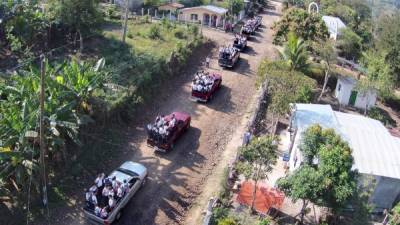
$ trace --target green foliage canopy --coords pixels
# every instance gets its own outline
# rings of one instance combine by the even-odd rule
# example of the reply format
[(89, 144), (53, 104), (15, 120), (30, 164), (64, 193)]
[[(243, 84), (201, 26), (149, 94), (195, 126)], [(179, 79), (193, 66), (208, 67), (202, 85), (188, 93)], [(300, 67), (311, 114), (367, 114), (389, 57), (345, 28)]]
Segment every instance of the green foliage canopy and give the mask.
[(327, 28), (320, 15), (314, 14), (309, 14), (306, 10), (298, 8), (291, 8), (285, 12), (283, 16), (280, 21), (274, 23), (273, 29), (276, 31), (273, 42), (275, 44), (281, 45), (283, 43), (287, 40), (289, 32), (294, 32), (297, 36), (305, 41), (325, 40), (329, 37), (329, 33)]

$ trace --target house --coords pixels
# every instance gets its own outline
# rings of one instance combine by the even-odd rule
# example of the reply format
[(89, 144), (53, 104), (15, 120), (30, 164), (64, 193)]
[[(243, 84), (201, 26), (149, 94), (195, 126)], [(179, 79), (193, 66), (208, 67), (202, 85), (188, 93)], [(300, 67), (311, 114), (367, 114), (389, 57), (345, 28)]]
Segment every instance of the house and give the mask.
[(175, 12), (179, 9), (184, 8), (184, 5), (174, 2), (170, 3), (164, 4), (158, 7), (158, 10), (161, 11)]
[(290, 122), (290, 145), (288, 152), (290, 158), (288, 163), (289, 171), (293, 171), (298, 168), (303, 160), (303, 157), (299, 146), (301, 142), (302, 134), (308, 127), (314, 124), (319, 124), (324, 128), (333, 128), (350, 146), (354, 160), (353, 168), (361, 174), (359, 184), (367, 181), (372, 189), (372, 194), (369, 201), (374, 205), (374, 212), (381, 212), (385, 209), (391, 209), (394, 204), (400, 199), (400, 138), (392, 136), (382, 123), (376, 120), (359, 115), (357, 115), (333, 111), (330, 105), (308, 104), (293, 104)]
[(224, 25), (225, 18), (228, 11), (227, 9), (211, 5), (204, 5), (206, 6), (201, 6), (181, 9), (179, 12), (178, 18), (180, 21), (191, 22), (199, 23), (210, 26), (211, 27), (220, 27)]
[(335, 40), (337, 40), (338, 36), (340, 36), (340, 30), (344, 28), (346, 28), (346, 26), (342, 20), (340, 18), (331, 16), (323, 16), (322, 19), (327, 27), (331, 38)]
[(376, 102), (377, 98), (377, 90), (373, 89), (363, 92), (357, 91), (356, 87), (358, 80), (352, 77), (346, 76), (339, 76), (335, 91), (335, 96), (341, 105), (347, 105), (356, 107), (363, 110), (367, 110), (374, 106)]

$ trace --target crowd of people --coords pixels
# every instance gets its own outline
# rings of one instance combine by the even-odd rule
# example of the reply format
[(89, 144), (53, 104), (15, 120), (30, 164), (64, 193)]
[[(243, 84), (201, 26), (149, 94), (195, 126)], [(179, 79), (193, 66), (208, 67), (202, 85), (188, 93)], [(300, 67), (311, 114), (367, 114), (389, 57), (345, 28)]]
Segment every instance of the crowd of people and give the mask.
[(193, 80), (192, 81), (192, 90), (204, 93), (210, 92), (215, 81), (213, 76), (210, 76), (209, 72), (202, 71), (198, 71), (200, 72), (197, 72)]
[(155, 140), (160, 143), (164, 143), (166, 142), (168, 137), (172, 132), (176, 125), (177, 121), (174, 114), (173, 113), (170, 120), (166, 120), (164, 116), (157, 116), (155, 122), (152, 124), (148, 124), (147, 126), (148, 134), (151, 139)]
[(129, 192), (129, 184), (126, 179), (122, 182), (118, 181), (115, 176), (113, 177), (106, 177), (104, 173), (100, 173), (96, 178), (93, 185), (89, 189), (85, 189), (86, 208), (93, 211), (95, 215), (101, 218), (106, 219), (111, 212), (115, 207), (118, 202), (123, 198), (125, 194)]
[(247, 38), (244, 36), (236, 34), (234, 40), (234, 46), (244, 46), (246, 43), (247, 42)]
[(255, 32), (255, 30), (257, 30), (261, 24), (262, 17), (257, 16), (257, 17), (254, 18), (247, 21), (246, 22), (243, 26), (242, 29), (242, 33), (245, 34), (251, 34)]
[(238, 49), (232, 46), (227, 46), (229, 47), (221, 47), (219, 50), (219, 52), (220, 58), (225, 59), (229, 59), (229, 60), (233, 58), (238, 51)]

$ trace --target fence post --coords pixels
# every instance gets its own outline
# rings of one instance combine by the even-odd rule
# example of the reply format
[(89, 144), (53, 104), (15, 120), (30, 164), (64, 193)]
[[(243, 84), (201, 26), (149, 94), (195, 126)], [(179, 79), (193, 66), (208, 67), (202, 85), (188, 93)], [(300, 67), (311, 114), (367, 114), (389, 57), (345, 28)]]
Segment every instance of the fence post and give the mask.
[(142, 10), (142, 16), (144, 16), (144, 8), (142, 8), (141, 12)]

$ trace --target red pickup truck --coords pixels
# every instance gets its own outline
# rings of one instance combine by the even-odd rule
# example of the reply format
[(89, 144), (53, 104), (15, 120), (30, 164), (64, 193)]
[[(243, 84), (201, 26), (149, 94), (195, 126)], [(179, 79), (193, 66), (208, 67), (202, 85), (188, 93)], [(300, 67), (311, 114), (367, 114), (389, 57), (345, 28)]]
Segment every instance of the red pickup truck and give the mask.
[(163, 117), (157, 117), (155, 123), (147, 126), (148, 136), (147, 141), (147, 145), (153, 147), (155, 151), (166, 152), (172, 150), (175, 142), (184, 132), (188, 130), (190, 126), (191, 118), (189, 114), (184, 112), (175, 112)]
[(213, 80), (213, 84), (212, 84), (211, 88), (202, 90), (198, 90), (193, 87), (193, 84), (192, 86), (191, 99), (194, 101), (204, 102), (208, 102), (213, 96), (213, 95), (221, 86), (222, 80), (222, 76), (218, 74), (210, 74), (206, 76), (208, 76), (210, 80)]

